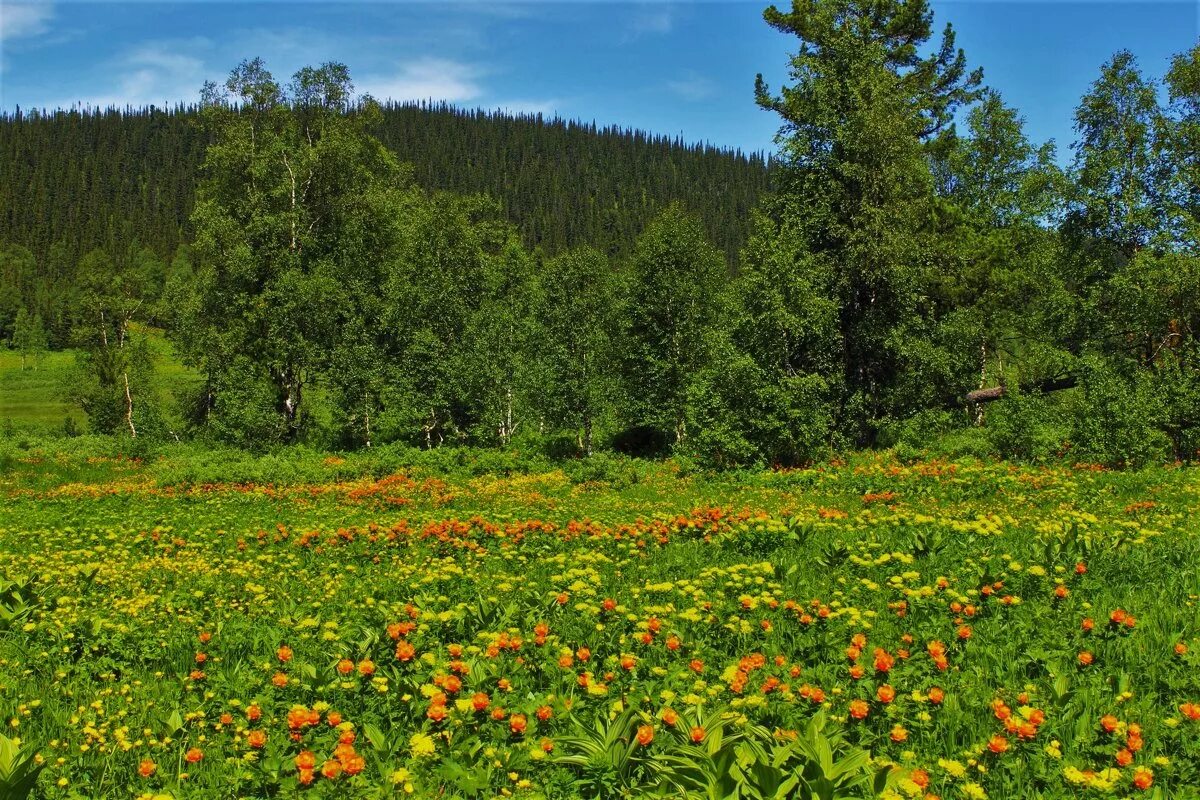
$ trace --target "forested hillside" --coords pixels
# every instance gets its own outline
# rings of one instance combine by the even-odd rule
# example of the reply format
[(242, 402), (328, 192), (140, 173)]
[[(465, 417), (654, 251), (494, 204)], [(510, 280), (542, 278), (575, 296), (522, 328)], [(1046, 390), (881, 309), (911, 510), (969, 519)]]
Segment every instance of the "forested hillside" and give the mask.
[[(402, 160), (414, 166), (417, 183), (429, 190), (488, 194), (500, 202), (506, 218), (516, 224), (525, 243), (554, 253), (586, 242), (612, 254), (626, 253), (647, 220), (671, 201), (679, 201), (701, 218), (707, 233), (733, 260), (744, 240), (751, 210), (768, 185), (765, 157), (687, 143), (642, 132), (532, 116), (513, 116), (439, 106), (384, 104), (371, 132)], [(0, 116), (0, 242), (24, 245), (38, 255), (72, 261), (95, 247), (117, 257), (135, 245), (149, 247), (160, 257), (169, 257), (191, 234), (189, 219), (203, 155), (210, 141), (194, 106), (164, 110), (155, 108), (13, 113)]]
[[(1076, 140), (1062, 167), (1053, 145), (1029, 139), (1021, 114), (988, 85), (946, 27), (938, 38), (925, 0), (806, 0), (765, 12), (766, 23), (799, 42), (783, 88), (756, 83), (756, 103), (782, 123), (772, 163), (634, 133), (435, 109), (384, 107), (356, 93), (347, 65), (326, 62), (279, 81), (259, 58), (239, 63), (223, 85), (204, 86), (196, 110), (13, 118), (3, 124), (0, 334), (24, 354), (74, 346), (82, 370), (70, 387), (92, 430), (136, 438), (193, 435), (259, 448), (295, 443), (358, 448), (396, 441), (426, 448), (455, 444), (589, 454), (596, 448), (686, 454), (714, 465), (800, 464), (849, 448), (889, 446), (1036, 460), (1073, 459), (1122, 465), (1198, 458), (1200, 445), (1200, 46), (1176, 55), (1162, 75), (1147, 75), (1128, 50), (1107, 59), (1074, 111)], [(151, 343), (160, 328), (195, 381), (171, 381)]]

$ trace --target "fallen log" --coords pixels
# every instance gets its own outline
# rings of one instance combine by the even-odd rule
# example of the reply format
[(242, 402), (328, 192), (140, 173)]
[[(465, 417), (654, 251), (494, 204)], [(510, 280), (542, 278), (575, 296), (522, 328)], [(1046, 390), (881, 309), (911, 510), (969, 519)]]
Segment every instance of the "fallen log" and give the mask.
[[(1047, 380), (1022, 388), (1022, 392), (1036, 394), (1045, 394), (1076, 387), (1078, 382), (1077, 376), (1067, 376)], [(974, 390), (965, 395), (963, 402), (968, 405), (980, 405), (998, 400), (1005, 396), (1007, 389), (1004, 385)]]

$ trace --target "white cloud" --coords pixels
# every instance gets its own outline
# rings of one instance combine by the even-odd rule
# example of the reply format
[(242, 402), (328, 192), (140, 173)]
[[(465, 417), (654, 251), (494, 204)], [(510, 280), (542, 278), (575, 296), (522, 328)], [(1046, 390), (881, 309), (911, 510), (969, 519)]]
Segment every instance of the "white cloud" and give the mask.
[(689, 71), (680, 79), (668, 81), (666, 85), (669, 91), (686, 100), (697, 102), (711, 98), (716, 94), (716, 86), (711, 80), (693, 71)]
[(655, 5), (646, 4), (640, 5), (627, 22), (623, 41), (627, 43), (641, 38), (645, 36), (669, 34), (674, 28), (675, 22), (675, 10), (672, 5), (663, 3)]
[(426, 100), (430, 99), (455, 103), (466, 103), (478, 98), (484, 93), (479, 83), (480, 70), (468, 64), (442, 58), (427, 57), (400, 65), (398, 71), (391, 75), (372, 75), (355, 82), (359, 93), (368, 93), (380, 100), (392, 99), (397, 101)]
[(49, 21), (54, 15), (53, 4), (49, 2), (17, 3), (0, 0), (0, 42), (19, 38), (36, 36), (49, 30)]
[(179, 101), (187, 102), (197, 99), (201, 86), (208, 75), (201, 59), (187, 54), (211, 45), (207, 39), (198, 37), (184, 42), (145, 43), (130, 51), (118, 60), (115, 69), (119, 76), (114, 86), (85, 96), (64, 98), (47, 106), (69, 107), (77, 104), (99, 108), (172, 104)]

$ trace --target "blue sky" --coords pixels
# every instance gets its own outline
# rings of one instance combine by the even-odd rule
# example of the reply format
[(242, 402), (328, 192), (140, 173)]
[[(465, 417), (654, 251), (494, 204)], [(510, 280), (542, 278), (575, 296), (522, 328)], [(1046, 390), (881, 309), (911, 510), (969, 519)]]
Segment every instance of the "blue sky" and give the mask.
[[(771, 150), (777, 119), (754, 106), (752, 88), (757, 71), (779, 87), (795, 41), (770, 29), (760, 18), (764, 2), (398, 2), (315, 3), (311, 2), (89, 2), (85, 0), (26, 3), (0, 0), (0, 108), (161, 103), (195, 99), (204, 79), (222, 79), (239, 60), (261, 54), (277, 77), (285, 78), (302, 65), (337, 59), (348, 64), (359, 88), (380, 97), (445, 100), (461, 105), (538, 112), (630, 127), (747, 150)], [(1055, 138), (1064, 152), (1073, 140), (1072, 110), (1102, 64), (1117, 48), (1131, 49), (1148, 75), (1161, 77), (1171, 55), (1195, 45), (1200, 35), (1200, 3), (1195, 0), (1100, 2), (1023, 0), (934, 0), (935, 29), (951, 21), (972, 65), (984, 66), (985, 80), (1026, 116), (1028, 133), (1037, 141)]]

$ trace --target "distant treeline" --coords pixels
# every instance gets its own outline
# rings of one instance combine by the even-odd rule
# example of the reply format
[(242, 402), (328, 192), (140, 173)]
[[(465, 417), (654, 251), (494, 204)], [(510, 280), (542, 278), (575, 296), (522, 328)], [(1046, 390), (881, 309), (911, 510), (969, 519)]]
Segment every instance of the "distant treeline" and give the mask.
[[(527, 115), (516, 116), (437, 105), (386, 103), (370, 131), (402, 160), (412, 165), (417, 183), (428, 190), (489, 194), (499, 202), (506, 218), (515, 224), (525, 244), (553, 254), (585, 242), (613, 255), (626, 254), (646, 221), (672, 201), (680, 201), (700, 218), (708, 235), (733, 260), (745, 240), (750, 211), (768, 187), (768, 163), (764, 157), (626, 129)], [(198, 107), (181, 105), (173, 109), (147, 108), (22, 111), (0, 115), (0, 241), (23, 245), (41, 259), (74, 261), (96, 247), (119, 259), (132, 246), (147, 248), (164, 259), (192, 236), (190, 218), (200, 169), (211, 135), (200, 123)]]

